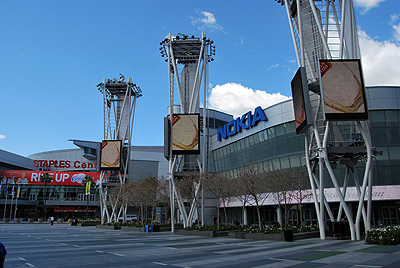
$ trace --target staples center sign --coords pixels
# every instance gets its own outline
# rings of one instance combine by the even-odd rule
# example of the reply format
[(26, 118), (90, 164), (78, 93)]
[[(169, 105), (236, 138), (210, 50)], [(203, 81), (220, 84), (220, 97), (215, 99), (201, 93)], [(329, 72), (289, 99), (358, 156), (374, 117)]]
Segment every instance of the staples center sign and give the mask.
[(224, 127), (219, 127), (217, 130), (217, 141), (221, 141), (222, 138), (225, 139), (238, 133), (242, 131), (242, 129), (248, 129), (256, 125), (260, 121), (266, 121), (268, 120), (263, 110), (260, 106), (259, 106), (255, 109), (253, 115), (250, 111), (244, 114), (236, 119), (231, 121), (223, 126)]
[(33, 166), (37, 168), (52, 168), (50, 167), (58, 168), (62, 168), (69, 169), (67, 168), (84, 169), (96, 169), (97, 171), (97, 162), (91, 163), (93, 162), (84, 162), (76, 161), (72, 162), (69, 160), (34, 160), (33, 162)]

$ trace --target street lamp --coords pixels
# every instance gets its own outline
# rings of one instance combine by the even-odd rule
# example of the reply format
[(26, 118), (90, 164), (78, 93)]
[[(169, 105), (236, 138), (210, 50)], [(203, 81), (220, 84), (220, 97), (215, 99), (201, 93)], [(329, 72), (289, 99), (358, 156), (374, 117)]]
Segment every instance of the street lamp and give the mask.
[(82, 182), (82, 185), (86, 187), (85, 190), (86, 197), (87, 201), (86, 218), (87, 221), (88, 217), (89, 201), (90, 190), (92, 185), (94, 181), (93, 176), (88, 175), (87, 174)]
[(45, 207), (44, 212), (44, 219), (46, 219), (47, 206), (46, 205), (46, 200), (45, 196), (47, 192), (47, 184), (51, 182), (53, 178), (51, 177), (49, 173), (46, 172), (46, 173), (40, 175), (40, 181), (41, 183), (45, 183), (45, 189), (43, 197)]

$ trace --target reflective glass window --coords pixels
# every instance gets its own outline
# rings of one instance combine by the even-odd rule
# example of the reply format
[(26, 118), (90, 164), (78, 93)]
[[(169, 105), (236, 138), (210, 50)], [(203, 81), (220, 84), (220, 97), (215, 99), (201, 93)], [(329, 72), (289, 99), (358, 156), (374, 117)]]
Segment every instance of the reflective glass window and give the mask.
[(390, 167), (392, 179), (392, 183), (396, 185), (400, 185), (400, 165), (394, 165), (390, 166)]
[(279, 158), (276, 158), (272, 160), (272, 169), (275, 170), (280, 170), (281, 168)]
[(300, 160), (299, 155), (291, 155), (290, 157), (289, 155), (290, 165), (293, 169), (294, 168), (300, 167), (301, 163), (300, 165)]
[(395, 126), (397, 127), (387, 127), (387, 139), (388, 143), (392, 144), (396, 144), (400, 143), (400, 131), (399, 127)]
[(297, 138), (294, 136), (292, 137), (287, 138), (286, 143), (287, 141), (288, 152), (297, 152), (298, 150), (297, 142)]
[(275, 129), (273, 128), (269, 128), (268, 131), (268, 135), (269, 139), (271, 139), (275, 138)]
[(398, 117), (398, 111), (396, 110), (387, 110), (386, 112), (385, 110), (385, 114), (386, 124), (388, 126), (395, 126), (397, 127), (399, 122)]
[(389, 147), (389, 149), (390, 163), (393, 165), (400, 165), (400, 147)]
[(263, 142), (265, 140), (264, 135), (264, 131), (262, 131), (258, 133), (258, 138), (260, 142)]
[(264, 136), (264, 140), (267, 141), (268, 139), (268, 130), (266, 130), (262, 131), (262, 132)]
[(254, 145), (254, 142), (253, 135), (251, 135), (246, 138), (247, 139), (250, 146)]
[(288, 153), (287, 144), (285, 139), (282, 139), (277, 141), (278, 150), (278, 154), (286, 154)]
[(375, 127), (373, 128), (372, 129), (372, 134), (373, 140), (375, 145), (387, 144), (387, 137), (386, 128), (382, 127)]
[(278, 139), (283, 138), (285, 134), (285, 130), (283, 125), (279, 125), (275, 127), (276, 134), (276, 138)]
[(289, 157), (284, 157), (280, 158), (281, 167), (282, 169), (286, 169), (290, 168), (289, 159)]
[(372, 111), (368, 114), (370, 114), (371, 120), (372, 125), (378, 127), (387, 125), (386, 124), (385, 119), (385, 115), (384, 111)]
[(378, 181), (378, 185), (388, 185), (392, 184), (392, 182), (390, 174), (390, 170), (389, 166), (379, 166), (375, 169), (377, 169), (377, 176), (379, 183)]

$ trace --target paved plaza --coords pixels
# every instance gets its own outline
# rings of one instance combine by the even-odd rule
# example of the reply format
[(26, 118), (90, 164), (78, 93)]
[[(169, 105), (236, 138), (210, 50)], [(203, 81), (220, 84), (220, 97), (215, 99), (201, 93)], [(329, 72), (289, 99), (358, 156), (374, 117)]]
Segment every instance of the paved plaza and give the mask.
[(6, 245), (8, 252), (5, 267), (39, 267), (43, 268), (52, 267), (83, 267), (87, 268), (94, 267), (217, 267), (341, 267), (400, 267), (400, 246), (381, 246), (367, 245), (362, 241), (308, 239), (291, 242), (256, 241), (223, 237), (212, 238), (175, 235), (169, 232), (165, 233), (144, 233), (116, 230), (108, 230), (91, 227), (71, 226), (67, 224), (31, 224), (0, 224), (0, 240)]

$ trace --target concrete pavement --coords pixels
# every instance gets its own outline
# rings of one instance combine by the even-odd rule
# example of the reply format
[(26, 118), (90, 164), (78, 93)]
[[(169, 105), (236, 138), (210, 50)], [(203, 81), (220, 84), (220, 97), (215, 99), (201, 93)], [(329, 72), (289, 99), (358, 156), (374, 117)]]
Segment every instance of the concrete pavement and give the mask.
[(293, 242), (258, 241), (221, 237), (212, 238), (189, 236), (181, 236), (170, 233), (144, 233), (115, 230), (108, 230), (91, 227), (71, 226), (67, 224), (61, 224), (55, 223), (53, 227), (49, 223), (35, 224), (0, 224), (0, 240), (6, 245), (8, 253), (5, 267), (39, 267), (43, 268), (52, 267), (97, 267), (236, 267), (358, 267), (400, 267), (400, 246), (382, 246), (366, 245), (363, 241), (306, 239)]

